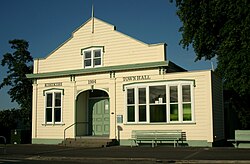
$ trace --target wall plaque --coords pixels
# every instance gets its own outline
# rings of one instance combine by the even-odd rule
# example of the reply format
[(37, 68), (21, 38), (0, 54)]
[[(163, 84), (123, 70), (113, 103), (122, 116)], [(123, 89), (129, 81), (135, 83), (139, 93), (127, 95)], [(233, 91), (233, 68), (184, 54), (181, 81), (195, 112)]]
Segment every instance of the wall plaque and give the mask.
[(62, 86), (62, 82), (58, 82), (56, 83), (45, 83), (45, 87), (49, 87), (58, 86)]
[(92, 80), (88, 80), (88, 84), (96, 84), (96, 80), (94, 79)]

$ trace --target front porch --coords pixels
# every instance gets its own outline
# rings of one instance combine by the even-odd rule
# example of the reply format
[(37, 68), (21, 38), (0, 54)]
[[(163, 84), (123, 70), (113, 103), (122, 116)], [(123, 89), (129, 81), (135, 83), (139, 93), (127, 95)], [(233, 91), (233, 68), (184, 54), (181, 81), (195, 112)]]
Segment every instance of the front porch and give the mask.
[[(110, 101), (108, 93), (106, 91), (98, 89), (91, 90), (87, 90), (79, 92), (76, 97), (75, 104), (75, 123), (73, 123), (64, 129), (64, 136), (63, 141), (59, 144), (64, 146), (79, 147), (106, 147), (116, 145), (118, 145), (118, 141), (114, 137), (112, 138), (110, 134)], [(73, 132), (73, 135), (68, 135), (69, 131)]]

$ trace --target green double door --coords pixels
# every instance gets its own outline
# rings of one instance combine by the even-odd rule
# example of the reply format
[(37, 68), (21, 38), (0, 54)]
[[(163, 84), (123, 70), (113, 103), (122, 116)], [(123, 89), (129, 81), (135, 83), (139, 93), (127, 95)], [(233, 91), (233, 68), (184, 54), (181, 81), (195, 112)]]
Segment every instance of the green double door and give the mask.
[(109, 135), (110, 127), (110, 116), (109, 99), (107, 98), (97, 98), (93, 99), (89, 99), (89, 134), (93, 136), (107, 136)]

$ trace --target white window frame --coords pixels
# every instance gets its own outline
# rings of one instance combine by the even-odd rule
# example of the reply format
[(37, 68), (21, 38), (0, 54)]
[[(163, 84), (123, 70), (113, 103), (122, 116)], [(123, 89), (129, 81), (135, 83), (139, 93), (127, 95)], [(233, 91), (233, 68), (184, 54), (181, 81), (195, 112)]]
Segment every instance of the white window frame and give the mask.
[[(139, 86), (136, 88), (136, 92), (137, 92), (135, 96), (136, 101), (135, 102), (136, 115), (134, 116), (138, 116), (134, 119), (139, 123), (147, 123), (148, 117), (147, 119), (148, 115), (148, 112), (147, 107), (149, 100), (148, 95), (147, 97), (147, 92), (148, 88), (149, 87), (145, 86), (141, 85), (143, 86)], [(139, 110), (139, 106), (141, 105), (145, 105), (146, 107), (146, 121), (139, 121), (139, 115), (140, 117)], [(146, 103), (144, 104), (140, 104), (139, 101), (139, 89), (145, 89), (146, 91)]]
[[(180, 102), (179, 106), (181, 106), (179, 110), (181, 111), (180, 114), (181, 116), (180, 117), (183, 123), (184, 122), (194, 122), (195, 117), (194, 112), (194, 86), (193, 88), (194, 84), (192, 82), (192, 84), (185, 82), (184, 83), (180, 83), (179, 86), (179, 88), (180, 92), (179, 90), (180, 95), (179, 98), (180, 96), (179, 100), (180, 100), (179, 104)], [(183, 104), (186, 104), (190, 102), (183, 102), (182, 86), (184, 86), (185, 85), (189, 85), (190, 87), (190, 94), (191, 102), (190, 100), (191, 106), (191, 118), (193, 118), (189, 121), (184, 121), (183, 118)]]
[[(194, 81), (192, 80), (189, 80), (185, 81), (173, 81), (149, 83), (142, 83), (127, 85), (124, 88), (125, 97), (124, 95), (125, 109), (125, 120), (125, 124), (159, 124), (184, 123), (182, 124), (189, 123), (195, 123), (195, 119), (194, 100)], [(166, 85), (166, 103), (158, 103), (161, 104), (165, 104), (166, 106), (166, 122), (150, 122), (150, 105), (152, 105), (153, 104), (149, 102), (149, 87), (152, 86), (163, 86), (161, 85)], [(189, 121), (183, 121), (183, 108), (182, 104), (186, 102), (182, 102), (182, 86), (184, 85), (188, 85), (190, 86), (191, 106), (191, 120)], [(178, 92), (178, 121), (170, 121), (170, 86), (177, 86)], [(128, 122), (127, 115), (127, 105), (128, 107), (127, 100), (127, 90), (130, 89), (134, 89), (135, 105), (135, 121), (133, 122)], [(139, 119), (139, 88), (146, 88), (146, 121), (144, 122), (140, 122)]]
[[(160, 123), (166, 123), (167, 121), (167, 116), (168, 118), (167, 112), (166, 110), (166, 121), (164, 122), (150, 122), (150, 106), (153, 105), (151, 106), (158, 105), (165, 105), (166, 108), (167, 102), (167, 87), (165, 83), (154, 83), (156, 84), (151, 84), (147, 86), (148, 90), (148, 100), (150, 97), (150, 91), (149, 87), (156, 86), (166, 86), (166, 91), (165, 89), (166, 97), (166, 102), (160, 102), (158, 99), (158, 102), (150, 103), (150, 99), (148, 102), (148, 106), (147, 111), (148, 109), (148, 114), (149, 116), (148, 115), (149, 120), (147, 120), (147, 123), (153, 124)], [(165, 109), (167, 110), (167, 108)]]
[[(63, 94), (63, 90), (52, 89), (54, 90), (49, 90), (44, 92), (44, 125), (61, 125), (63, 124), (64, 126), (63, 119), (63, 99), (64, 95)], [(56, 109), (55, 102), (55, 95), (56, 93), (60, 93), (61, 95), (61, 111), (60, 115), (61, 117), (60, 122), (56, 122), (55, 119), (55, 107)], [(47, 122), (46, 114), (47, 102), (47, 96), (48, 94), (52, 94), (52, 120), (51, 122)]]
[[(89, 47), (91, 48), (86, 48), (81, 50), (81, 53), (83, 57), (82, 58), (82, 62), (83, 68), (91, 68), (102, 67), (103, 65), (103, 47)], [(91, 61), (91, 65), (89, 66), (85, 66), (85, 52), (90, 52), (91, 54), (91, 58), (89, 58)], [(95, 65), (94, 63), (95, 59), (99, 59), (101, 60), (101, 64), (99, 65)], [(100, 51), (100, 57), (95, 57), (94, 54), (95, 51)]]
[[(136, 103), (136, 96), (135, 98), (136, 94), (135, 91), (136, 93), (136, 89), (132, 87), (133, 88), (128, 87), (126, 90), (125, 94), (126, 94), (125, 98), (126, 106), (126, 115), (125, 113), (126, 119), (125, 117), (126, 121), (126, 122), (131, 123), (137, 122), (136, 117), (137, 117), (136, 114), (137, 113), (136, 110), (136, 105), (135, 105)], [(135, 109), (134, 107), (135, 113), (135, 121), (133, 122), (129, 122), (127, 118), (128, 118), (128, 109), (127, 111), (128, 106), (135, 106)], [(127, 101), (127, 90), (129, 90), (130, 89), (134, 89), (134, 97), (135, 101), (134, 99), (134, 104), (128, 104)]]
[[(168, 120), (168, 122), (171, 123), (177, 123), (181, 121), (182, 119), (181, 120), (180, 105), (180, 96), (181, 98), (180, 89), (180, 84), (178, 83), (171, 83), (167, 85), (168, 90), (167, 95), (168, 98), (169, 96), (167, 105), (168, 117), (169, 115)], [(170, 118), (171, 113), (170, 115), (171, 112), (170, 111), (171, 107), (170, 109), (171, 104), (176, 104), (178, 105), (178, 120), (176, 121), (171, 121), (170, 119), (171, 117)], [(176, 102), (172, 103), (170, 101), (170, 87), (177, 87), (177, 101), (178, 99), (177, 104)]]

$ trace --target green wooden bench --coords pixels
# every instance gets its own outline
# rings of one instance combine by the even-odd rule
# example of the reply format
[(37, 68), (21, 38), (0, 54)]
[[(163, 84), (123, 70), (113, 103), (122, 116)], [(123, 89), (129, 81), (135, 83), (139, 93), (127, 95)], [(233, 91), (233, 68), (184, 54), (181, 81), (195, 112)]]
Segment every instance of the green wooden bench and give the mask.
[(131, 141), (131, 148), (132, 146), (132, 142), (133, 142), (137, 145), (145, 141), (147, 142), (151, 142), (152, 146), (152, 147), (157, 146), (157, 142), (168, 141), (173, 141), (174, 143), (174, 147), (176, 147), (176, 143), (178, 146), (178, 141), (181, 141), (182, 139), (182, 131), (180, 130), (132, 130)]
[(250, 142), (250, 130), (235, 130), (235, 139), (230, 139), (226, 141), (233, 142), (234, 146), (238, 148), (240, 143), (243, 143)]

